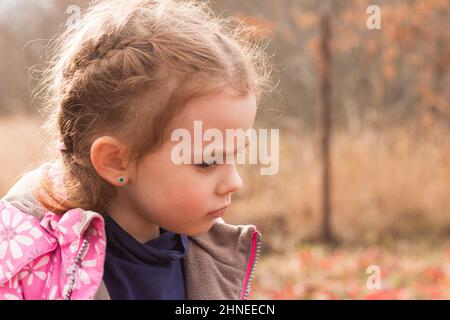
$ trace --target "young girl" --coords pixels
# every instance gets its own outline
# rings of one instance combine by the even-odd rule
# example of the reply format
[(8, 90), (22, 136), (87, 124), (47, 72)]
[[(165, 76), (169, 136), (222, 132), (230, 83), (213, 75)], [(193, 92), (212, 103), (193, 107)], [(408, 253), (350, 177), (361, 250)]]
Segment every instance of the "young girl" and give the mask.
[[(260, 248), (260, 232), (253, 226), (235, 226), (227, 224), (220, 218), (231, 201), (231, 194), (241, 188), (242, 183), (234, 164), (217, 164), (213, 162), (176, 165), (170, 158), (175, 143), (170, 138), (174, 129), (184, 128), (192, 132), (194, 121), (202, 121), (204, 129), (215, 128), (224, 133), (226, 129), (247, 129), (253, 126), (260, 95), (269, 88), (270, 72), (263, 49), (251, 42), (252, 28), (241, 26), (230, 28), (230, 20), (216, 18), (205, 2), (141, 0), (96, 1), (82, 17), (56, 40), (53, 60), (44, 80), (41, 92), (46, 92), (50, 116), (47, 125), (56, 135), (61, 158), (46, 163), (22, 177), (0, 202), (0, 299), (247, 299)], [(230, 154), (243, 150), (222, 150)]]

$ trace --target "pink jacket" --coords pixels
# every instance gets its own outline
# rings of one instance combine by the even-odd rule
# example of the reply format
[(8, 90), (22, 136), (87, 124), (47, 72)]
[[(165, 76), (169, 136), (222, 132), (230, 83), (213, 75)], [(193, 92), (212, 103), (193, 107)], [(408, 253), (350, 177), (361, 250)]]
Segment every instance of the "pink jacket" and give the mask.
[[(44, 210), (31, 195), (29, 191), (43, 170), (51, 169), (53, 164), (49, 163), (25, 175), (0, 202), (0, 300), (5, 299), (110, 299), (102, 278), (107, 241), (104, 229), (104, 219), (100, 214), (80, 208), (69, 210), (63, 216)], [(227, 224), (221, 219), (217, 219), (210, 231), (200, 237), (189, 237), (189, 247), (187, 256), (183, 259), (187, 295), (187, 299), (247, 299), (250, 291), (250, 287), (260, 249), (260, 232), (253, 226), (235, 226)]]

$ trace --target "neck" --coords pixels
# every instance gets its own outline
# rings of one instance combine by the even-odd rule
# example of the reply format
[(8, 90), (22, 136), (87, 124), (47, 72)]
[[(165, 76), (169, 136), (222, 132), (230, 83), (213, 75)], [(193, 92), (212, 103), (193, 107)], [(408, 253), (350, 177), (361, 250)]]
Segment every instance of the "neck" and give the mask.
[(140, 210), (136, 210), (135, 206), (121, 198), (119, 194), (117, 198), (110, 202), (107, 214), (124, 230), (141, 243), (145, 243), (160, 236), (159, 227), (158, 225), (150, 221), (142, 214)]

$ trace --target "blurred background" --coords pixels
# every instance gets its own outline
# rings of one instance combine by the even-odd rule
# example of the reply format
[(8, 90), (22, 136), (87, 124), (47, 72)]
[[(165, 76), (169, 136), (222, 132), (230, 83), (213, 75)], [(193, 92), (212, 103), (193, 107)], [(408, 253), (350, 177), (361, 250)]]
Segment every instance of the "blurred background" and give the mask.
[[(450, 0), (417, 1), (413, 0), (335, 0), (323, 1), (301, 0), (214, 0), (214, 10), (226, 16), (232, 15), (258, 27), (272, 59), (277, 90), (263, 101), (256, 127), (280, 129), (280, 171), (274, 176), (260, 176), (258, 166), (241, 165), (240, 170), (245, 186), (234, 198), (225, 221), (235, 224), (256, 224), (263, 236), (263, 246), (252, 287), (251, 299), (450, 299), (450, 26)], [(57, 155), (41, 127), (44, 118), (38, 113), (39, 103), (30, 98), (36, 84), (48, 41), (82, 10), (87, 7), (89, 1), (59, 0), (0, 0), (0, 168), (0, 198), (4, 195), (20, 175)], [(379, 6), (379, 28), (370, 28), (368, 23), (376, 12), (367, 9), (372, 5)]]

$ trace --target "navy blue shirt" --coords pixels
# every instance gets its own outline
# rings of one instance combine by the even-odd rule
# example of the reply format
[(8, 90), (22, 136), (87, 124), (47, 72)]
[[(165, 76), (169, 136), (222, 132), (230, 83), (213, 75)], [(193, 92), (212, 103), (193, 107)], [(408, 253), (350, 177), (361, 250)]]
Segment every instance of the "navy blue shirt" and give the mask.
[(184, 277), (183, 258), (187, 253), (188, 245), (188, 239), (186, 235), (176, 234), (161, 228), (159, 237), (142, 244), (119, 226), (111, 217), (107, 216), (105, 220), (105, 226), (107, 241), (107, 246), (103, 279), (111, 299), (131, 300), (135, 299), (168, 300), (186, 300)]

